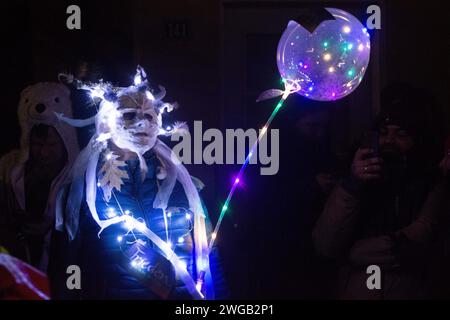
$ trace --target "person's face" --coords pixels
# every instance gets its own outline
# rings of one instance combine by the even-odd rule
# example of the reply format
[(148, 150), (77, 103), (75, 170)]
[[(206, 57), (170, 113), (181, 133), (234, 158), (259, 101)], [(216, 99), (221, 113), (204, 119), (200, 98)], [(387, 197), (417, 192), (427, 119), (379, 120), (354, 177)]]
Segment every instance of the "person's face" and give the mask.
[(408, 132), (397, 125), (387, 125), (381, 127), (379, 131), (379, 145), (381, 154), (390, 153), (390, 154), (407, 155), (414, 145), (414, 141), (412, 137)]
[(115, 131), (113, 137), (113, 141), (118, 147), (133, 150), (139, 150), (146, 151), (153, 147), (155, 143), (157, 135), (159, 132), (159, 117), (152, 105), (151, 101), (145, 99), (141, 101), (137, 101), (126, 96), (121, 98), (118, 110), (118, 116), (116, 123)]
[(30, 137), (30, 157), (37, 165), (44, 166), (54, 166), (59, 167), (61, 163), (65, 161), (65, 147), (63, 142), (56, 129), (52, 127), (48, 127), (47, 135), (39, 135), (32, 131)]

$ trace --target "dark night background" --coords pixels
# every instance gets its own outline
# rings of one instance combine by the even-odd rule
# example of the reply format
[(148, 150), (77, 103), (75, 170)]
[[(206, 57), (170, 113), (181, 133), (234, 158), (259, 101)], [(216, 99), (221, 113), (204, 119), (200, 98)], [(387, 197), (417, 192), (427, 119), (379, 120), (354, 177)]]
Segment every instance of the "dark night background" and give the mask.
[[(60, 71), (76, 72), (78, 63), (85, 60), (98, 67), (104, 79), (123, 85), (129, 85), (138, 63), (143, 66), (154, 83), (164, 85), (167, 91), (166, 101), (179, 101), (180, 108), (172, 115), (174, 119), (185, 121), (191, 126), (194, 120), (203, 120), (203, 128), (259, 128), (270, 114), (273, 101), (257, 104), (253, 102), (261, 91), (280, 86), (275, 57), (277, 42), (288, 20), (306, 7), (336, 7), (348, 11), (365, 23), (368, 16), (365, 11), (370, 4), (381, 6), (382, 21), (381, 30), (369, 30), (372, 38), (371, 63), (361, 86), (349, 97), (327, 105), (332, 115), (331, 136), (333, 153), (343, 154), (368, 126), (379, 108), (379, 95), (382, 88), (390, 83), (401, 81), (431, 91), (443, 110), (446, 122), (450, 119), (449, 105), (448, 14), (440, 1), (254, 1), (188, 0), (149, 1), (143, 0), (115, 1), (15, 1), (2, 1), (2, 114), (0, 118), (1, 154), (18, 146), (20, 133), (16, 113), (20, 91), (30, 84), (42, 81), (56, 81)], [(299, 264), (293, 243), (290, 257), (272, 253), (277, 247), (285, 245), (283, 235), (293, 230), (283, 226), (285, 212), (279, 212), (272, 194), (281, 188), (290, 188), (292, 181), (283, 179), (289, 171), (286, 158), (281, 157), (279, 176), (260, 176), (258, 166), (252, 166), (245, 177), (244, 185), (231, 202), (230, 213), (225, 219), (218, 242), (233, 297), (262, 298), (282, 297), (290, 279), (282, 275), (282, 264)], [(187, 168), (207, 185), (203, 195), (214, 224), (238, 165), (195, 165)], [(289, 139), (287, 126), (300, 115), (297, 101), (288, 102), (272, 126), (281, 129), (282, 148), (296, 143)], [(81, 7), (81, 30), (67, 30), (66, 25), (66, 7), (75, 3)], [(173, 25), (185, 25), (185, 34), (173, 34)], [(283, 295), (292, 297), (293, 289)], [(297, 209), (292, 198), (292, 212)]]

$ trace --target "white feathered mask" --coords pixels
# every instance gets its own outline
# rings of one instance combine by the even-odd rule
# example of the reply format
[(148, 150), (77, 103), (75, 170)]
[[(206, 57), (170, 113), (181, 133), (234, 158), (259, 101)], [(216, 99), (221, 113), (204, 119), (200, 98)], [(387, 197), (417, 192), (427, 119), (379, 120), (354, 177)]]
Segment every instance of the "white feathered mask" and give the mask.
[(142, 157), (144, 153), (154, 147), (157, 137), (161, 135), (167, 136), (187, 132), (186, 123), (175, 122), (172, 126), (163, 129), (162, 118), (163, 113), (172, 111), (177, 105), (176, 103), (171, 104), (162, 101), (166, 93), (165, 88), (160, 85), (157, 93), (153, 92), (149, 87), (145, 71), (138, 65), (133, 85), (129, 87), (115, 87), (108, 83), (103, 82), (97, 83), (82, 83), (68, 75), (59, 75), (69, 82), (73, 82), (81, 89), (87, 90), (90, 94), (94, 103), (99, 103), (98, 113), (92, 118), (84, 120), (69, 119), (62, 114), (58, 114), (60, 119), (74, 126), (80, 127), (95, 123), (96, 127), (96, 142), (105, 143), (110, 140), (121, 149), (126, 149), (136, 153), (139, 158), (143, 179), (147, 171), (146, 164)]

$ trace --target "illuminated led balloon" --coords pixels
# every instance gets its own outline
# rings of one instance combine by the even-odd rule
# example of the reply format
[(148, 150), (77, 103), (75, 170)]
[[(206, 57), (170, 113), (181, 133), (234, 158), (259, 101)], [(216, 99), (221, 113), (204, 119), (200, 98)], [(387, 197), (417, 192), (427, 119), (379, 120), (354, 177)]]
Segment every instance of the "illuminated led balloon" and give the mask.
[(370, 57), (370, 37), (367, 31), (357, 18), (343, 10), (332, 8), (325, 8), (335, 19), (322, 21), (312, 33), (294, 21), (290, 21), (279, 42), (277, 53), (277, 62), (279, 71), (282, 77), (289, 82), (298, 84), (299, 88), (298, 93), (313, 100), (326, 101), (340, 99), (351, 93), (361, 82), (368, 65)]

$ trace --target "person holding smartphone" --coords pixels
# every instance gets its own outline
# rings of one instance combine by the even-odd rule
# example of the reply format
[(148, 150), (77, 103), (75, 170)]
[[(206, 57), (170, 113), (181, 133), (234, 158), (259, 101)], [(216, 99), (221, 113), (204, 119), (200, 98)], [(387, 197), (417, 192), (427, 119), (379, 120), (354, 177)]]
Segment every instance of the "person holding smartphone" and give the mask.
[[(427, 122), (429, 100), (417, 90), (410, 88), (404, 88), (383, 99), (382, 109), (375, 124), (373, 133), (368, 137), (354, 155), (349, 176), (338, 184), (329, 197), (323, 211), (314, 228), (313, 239), (316, 250), (322, 256), (339, 260), (339, 299), (414, 299), (427, 297), (427, 263), (432, 259), (430, 250), (449, 211), (449, 189), (447, 180), (438, 175), (438, 160), (433, 164), (430, 160), (436, 158), (431, 154), (430, 129)], [(374, 288), (368, 285), (368, 266), (378, 266), (381, 274), (378, 285)]]

